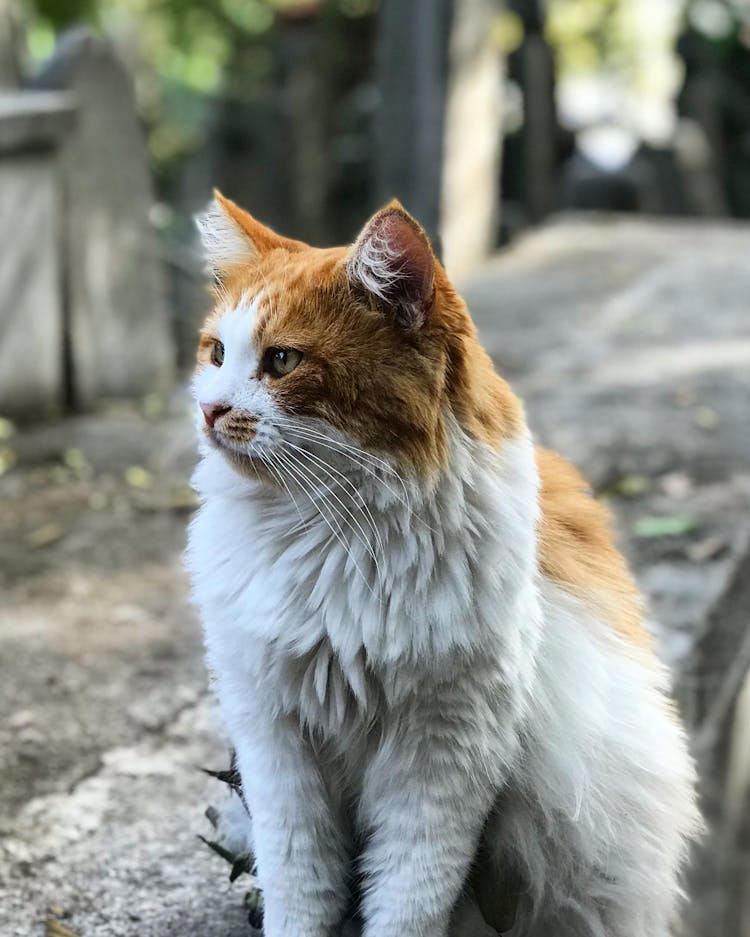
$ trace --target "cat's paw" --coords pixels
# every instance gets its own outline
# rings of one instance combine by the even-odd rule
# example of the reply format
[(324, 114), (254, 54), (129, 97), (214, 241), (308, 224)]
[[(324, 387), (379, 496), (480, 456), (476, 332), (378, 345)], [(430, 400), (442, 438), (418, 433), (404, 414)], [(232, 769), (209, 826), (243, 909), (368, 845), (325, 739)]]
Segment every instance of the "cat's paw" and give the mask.
[(254, 860), (251, 841), (251, 820), (242, 798), (234, 792), (230, 792), (217, 806), (209, 806), (204, 813), (214, 829), (211, 838), (200, 836), (201, 840), (231, 865), (230, 880), (234, 880), (243, 873), (254, 874)]
[(223, 848), (236, 855), (246, 854), (252, 852), (251, 835), (252, 830), (250, 816), (241, 797), (231, 791), (215, 806), (209, 807), (206, 811), (206, 815), (214, 829), (215, 833), (214, 838)]

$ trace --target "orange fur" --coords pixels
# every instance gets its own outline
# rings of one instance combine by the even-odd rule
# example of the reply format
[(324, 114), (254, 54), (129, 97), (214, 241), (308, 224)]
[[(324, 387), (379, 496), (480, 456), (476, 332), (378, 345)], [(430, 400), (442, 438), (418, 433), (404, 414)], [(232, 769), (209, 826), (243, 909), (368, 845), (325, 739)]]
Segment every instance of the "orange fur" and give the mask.
[(623, 557), (614, 545), (609, 512), (592, 497), (582, 476), (570, 463), (554, 452), (537, 447), (537, 462), (541, 480), (540, 564), (544, 574), (570, 591), (594, 605), (603, 617), (620, 635), (639, 647), (650, 647), (651, 640), (642, 623), (642, 613), (640, 597)]

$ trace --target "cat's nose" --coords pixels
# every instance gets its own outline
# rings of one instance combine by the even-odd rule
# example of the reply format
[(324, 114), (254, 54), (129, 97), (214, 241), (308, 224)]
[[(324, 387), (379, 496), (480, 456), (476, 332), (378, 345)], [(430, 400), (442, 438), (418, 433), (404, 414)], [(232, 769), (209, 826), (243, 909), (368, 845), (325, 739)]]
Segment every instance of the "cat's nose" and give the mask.
[(218, 418), (230, 411), (231, 407), (224, 403), (201, 403), (200, 407), (204, 415), (205, 421), (208, 426), (212, 428)]

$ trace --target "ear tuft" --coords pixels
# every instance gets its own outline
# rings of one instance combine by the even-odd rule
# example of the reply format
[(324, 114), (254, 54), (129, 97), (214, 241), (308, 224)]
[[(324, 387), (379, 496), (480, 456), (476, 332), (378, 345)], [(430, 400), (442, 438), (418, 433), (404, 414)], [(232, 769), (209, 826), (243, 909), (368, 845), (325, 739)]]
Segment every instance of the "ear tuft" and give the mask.
[(203, 213), (196, 216), (195, 222), (199, 232), (210, 272), (218, 277), (227, 267), (248, 261), (256, 252), (256, 248), (250, 236), (237, 219), (235, 211), (239, 211), (236, 205), (222, 195), (218, 190), (214, 190), (214, 198)]
[(408, 329), (415, 330), (424, 325), (434, 296), (435, 258), (426, 235), (421, 227), (403, 208), (395, 198), (391, 203), (374, 215), (363, 230), (352, 249), (347, 262), (347, 272), (351, 281), (366, 290), (381, 302), (394, 310), (397, 319)]
[(266, 253), (279, 249), (292, 253), (305, 249), (306, 245), (301, 242), (280, 236), (257, 220), (250, 214), (218, 191), (214, 189), (214, 198), (206, 211), (195, 219), (201, 235), (210, 270), (218, 278), (232, 265), (251, 262)]

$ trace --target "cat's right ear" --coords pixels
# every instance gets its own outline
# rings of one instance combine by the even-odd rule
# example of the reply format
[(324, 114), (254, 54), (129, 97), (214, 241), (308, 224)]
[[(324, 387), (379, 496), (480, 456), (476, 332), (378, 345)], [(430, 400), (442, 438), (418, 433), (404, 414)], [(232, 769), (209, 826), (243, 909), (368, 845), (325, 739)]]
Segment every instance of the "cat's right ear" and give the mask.
[(201, 237), (208, 268), (215, 277), (221, 279), (230, 268), (249, 264), (271, 250), (282, 248), (288, 251), (297, 251), (304, 247), (303, 243), (282, 237), (258, 221), (249, 213), (215, 189), (213, 199), (206, 210), (195, 219)]

